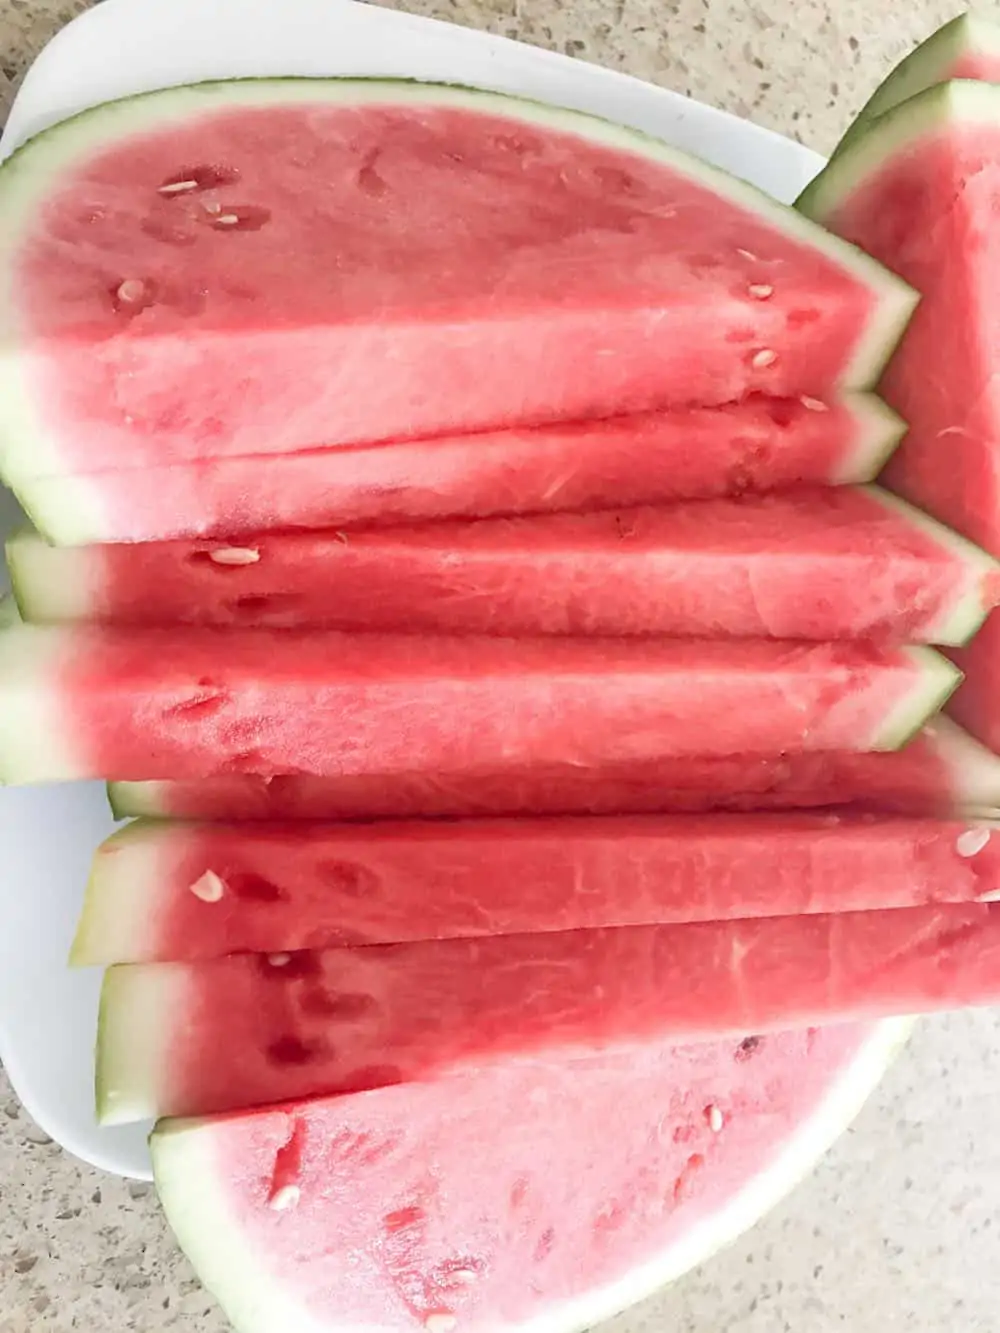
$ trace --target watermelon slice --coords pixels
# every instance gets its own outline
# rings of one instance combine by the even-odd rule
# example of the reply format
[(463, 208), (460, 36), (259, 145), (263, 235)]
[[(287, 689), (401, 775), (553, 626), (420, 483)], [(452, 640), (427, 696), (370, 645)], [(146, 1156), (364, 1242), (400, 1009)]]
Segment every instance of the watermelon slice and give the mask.
[(934, 85), (952, 80), (974, 80), (1000, 83), (1000, 26), (970, 13), (964, 13), (942, 26), (905, 58), (881, 84), (849, 127), (836, 149), (834, 155), (851, 145), (866, 132), (876, 118)]
[[(905, 445), (884, 471), (886, 484), (990, 550), (1000, 553), (1000, 404), (996, 387), (994, 314), (987, 295), (994, 256), (994, 185), (1000, 161), (1000, 87), (983, 83), (953, 82), (932, 87), (882, 117), (817, 179), (801, 201), (805, 210), (891, 264), (923, 292), (922, 304), (882, 382), (887, 397), (912, 423)], [(971, 683), (955, 702), (955, 714), (982, 742), (1000, 750), (1000, 669), (996, 664), (1000, 641), (1000, 623), (987, 623), (980, 640), (960, 657)]]
[(907, 819), (850, 814), (595, 817), (360, 825), (136, 823), (110, 837), (97, 852), (71, 960), (76, 965), (195, 960), (240, 952), (278, 953), (328, 947), (637, 925), (902, 907), (1000, 897), (1000, 838), (996, 821)]
[(332, 778), (287, 775), (268, 777), (238, 774), (192, 781), (120, 782), (108, 785), (115, 817), (144, 816), (207, 820), (372, 819), (443, 818), (487, 816), (649, 813), (679, 811), (787, 809), (848, 804), (904, 814), (942, 814), (1000, 807), (1000, 759), (944, 717), (937, 718), (899, 751), (879, 754), (821, 753), (775, 756), (693, 757), (585, 765), (507, 765), (461, 772), (417, 771)]
[(7, 782), (38, 782), (99, 776), (123, 779), (203, 777), (238, 772), (332, 775), (475, 769), (505, 763), (597, 763), (653, 757), (793, 750), (870, 750), (898, 748), (940, 705), (959, 677), (952, 665), (927, 648), (880, 649), (864, 644), (811, 645), (776, 641), (627, 640), (444, 638), (260, 630), (64, 628), (15, 625), (0, 632), (0, 776)]
[(97, 1062), (98, 1111), (103, 1123), (121, 1123), (154, 1115), (198, 1115), (316, 1094), (350, 1091), (461, 1072), (506, 1060), (579, 1057), (661, 1043), (1000, 1002), (1000, 904), (980, 903), (900, 909), (468, 938), (271, 955), (244, 954), (193, 963), (129, 964), (108, 969), (103, 988)]
[(274, 535), (236, 546), (187, 542), (57, 549), (28, 531), (7, 542), (7, 559), (21, 614), (34, 623), (83, 620), (129, 624), (191, 624), (523, 635), (546, 634), (768, 637), (821, 641), (855, 638), (952, 644), (966, 642), (1000, 598), (1000, 563), (883, 491), (843, 487), (652, 508), (447, 523), (360, 533), (329, 532)]
[(166, 89), (93, 108), (41, 134), (7, 160), (0, 178), (5, 227), (0, 255), (4, 355), (0, 364), (0, 459), (10, 480), (347, 444), (596, 416), (672, 405), (725, 403), (755, 392), (791, 397), (872, 384), (910, 315), (914, 294), (875, 262), (750, 187), (651, 138), (575, 112), (465, 88), (374, 80), (245, 80)]
[(802, 1177), (858, 1111), (906, 1034), (904, 1019), (869, 1027), (838, 1027), (682, 1048), (651, 1045), (645, 1052), (587, 1062), (495, 1067), (470, 1077), (291, 1105), (256, 1113), (157, 1125), (151, 1144), (157, 1187), (171, 1225), (194, 1265), (241, 1333), (315, 1333), (334, 1328), (429, 1333), (460, 1329), (473, 1333), (578, 1333), (675, 1279), (746, 1229)]
[(269, 529), (336, 527), (375, 520), (408, 521), (448, 516), (583, 509), (772, 490), (802, 484), (834, 485), (872, 481), (903, 432), (900, 420), (872, 395), (850, 394), (828, 401), (755, 398), (715, 408), (688, 408), (588, 421), (376, 446), (204, 460), (190, 464), (26, 479), (17, 484), (18, 499), (47, 538), (64, 545), (248, 533)]

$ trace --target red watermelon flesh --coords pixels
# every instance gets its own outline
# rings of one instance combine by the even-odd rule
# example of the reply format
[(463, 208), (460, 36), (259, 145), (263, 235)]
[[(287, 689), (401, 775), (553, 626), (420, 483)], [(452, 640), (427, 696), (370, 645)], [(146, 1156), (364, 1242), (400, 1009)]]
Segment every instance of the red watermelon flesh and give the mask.
[(458, 772), (415, 771), (320, 778), (300, 775), (258, 776), (238, 773), (203, 780), (111, 783), (109, 792), (116, 817), (145, 816), (207, 820), (372, 819), (447, 818), (481, 816), (615, 814), (677, 811), (795, 809), (848, 803), (875, 810), (912, 814), (946, 814), (967, 809), (1000, 809), (1000, 759), (947, 719), (939, 716), (899, 751), (874, 754), (816, 753), (769, 756), (743, 755), (642, 760), (597, 764), (512, 764)]
[(72, 956), (75, 965), (194, 960), (241, 952), (272, 953), (330, 947), (635, 925), (889, 908), (1000, 897), (1000, 826), (992, 821), (909, 819), (867, 815), (794, 813), (561, 818), (363, 825), (295, 824), (183, 824), (140, 821), (115, 834), (97, 850)]
[(774, 490), (802, 484), (836, 485), (872, 481), (902, 432), (899, 419), (871, 395), (850, 394), (829, 401), (755, 398), (715, 408), (685, 408), (588, 421), (364, 447), (307, 451), (284, 455), (211, 458), (186, 464), (25, 479), (17, 484), (18, 497), (38, 528), (52, 541), (68, 545), (249, 533), (272, 529), (319, 528), (388, 520), (399, 522), (444, 517), (572, 510)]
[(900, 1042), (906, 1025), (891, 1021), (873, 1027), (843, 1026), (678, 1048), (651, 1044), (644, 1051), (574, 1063), (496, 1066), (470, 1077), (284, 1106), (256, 1113), (158, 1125), (151, 1142), (158, 1192), (180, 1243), (241, 1333), (349, 1328), (420, 1333), (455, 1328), (481, 1333), (523, 1330), (569, 1333), (595, 1324), (686, 1272), (748, 1227), (804, 1175), (861, 1106)]
[(56, 549), (29, 532), (8, 541), (6, 557), (22, 614), (28, 621), (292, 627), (517, 635), (547, 634), (769, 637), (819, 641), (874, 638), (898, 642), (965, 643), (1000, 598), (1000, 564), (923, 515), (876, 488), (838, 488), (612, 511), (442, 523), (412, 528), (256, 536), (237, 546), (186, 542)]
[[(885, 484), (993, 552), (1000, 552), (1000, 414), (994, 361), (1000, 330), (989, 292), (1000, 258), (993, 227), (995, 184), (1000, 155), (1000, 88), (982, 83), (956, 82), (931, 88), (883, 117), (856, 146), (844, 152), (807, 192), (806, 210), (891, 265), (923, 293), (918, 311), (882, 383), (887, 398), (911, 423), (906, 443), (883, 473)], [(993, 654), (1000, 628), (987, 627), (982, 642), (962, 660), (973, 679), (955, 714), (983, 742), (1000, 749), (1000, 717)]]
[(302, 449), (597, 416), (673, 405), (729, 403), (756, 391), (790, 397), (870, 384), (912, 310), (913, 294), (879, 266), (751, 188), (653, 139), (584, 115), (490, 93), (406, 82), (248, 79), (159, 91), (94, 108), (27, 143), (0, 174), (8, 237), (0, 256), (11, 298), (0, 404), (5, 471), (12, 478)]
[(777, 641), (502, 639), (251, 630), (15, 626), (0, 631), (0, 771), (7, 782), (35, 782), (98, 776), (117, 778), (192, 778), (234, 773), (310, 773), (320, 776), (471, 769), (506, 764), (588, 764), (694, 754), (897, 748), (937, 709), (958, 678), (952, 666), (928, 648), (881, 649), (865, 644), (810, 645)]
[(899, 909), (467, 938), (272, 955), (243, 954), (199, 962), (128, 964), (108, 969), (103, 989), (97, 1063), (98, 1108), (102, 1122), (121, 1123), (154, 1115), (198, 1115), (304, 1096), (436, 1078), (509, 1060), (548, 1060), (659, 1044), (1000, 1002), (1000, 905), (981, 902)]

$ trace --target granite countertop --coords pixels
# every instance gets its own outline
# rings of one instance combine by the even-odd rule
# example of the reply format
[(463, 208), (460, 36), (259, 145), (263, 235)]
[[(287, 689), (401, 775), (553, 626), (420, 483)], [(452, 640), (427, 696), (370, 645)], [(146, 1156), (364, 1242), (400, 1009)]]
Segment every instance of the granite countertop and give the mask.
[[(658, 1297), (607, 1325), (605, 1333), (815, 1333), (998, 1333), (1000, 1324), (1000, 1137), (995, 1133), (1000, 1042), (1000, 1015), (976, 1013), (925, 1021), (858, 1120), (809, 1180), (738, 1244)], [(938, 0), (759, 0), (410, 0), (404, 8), (547, 45), (675, 88), (828, 150), (894, 58), (962, 6)], [(67, 1157), (37, 1129), (19, 1106), (0, 1070), (0, 1333), (67, 1333), (70, 1329), (147, 1333), (225, 1333), (227, 1325), (172, 1243), (150, 1188), (101, 1175)], [(0, 0), (0, 119), (28, 60), (60, 26), (86, 7), (86, 0)]]

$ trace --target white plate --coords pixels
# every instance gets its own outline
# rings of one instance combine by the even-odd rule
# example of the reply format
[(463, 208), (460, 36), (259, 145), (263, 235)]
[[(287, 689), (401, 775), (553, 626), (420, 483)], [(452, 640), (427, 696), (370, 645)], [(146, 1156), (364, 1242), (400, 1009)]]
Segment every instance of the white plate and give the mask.
[[(64, 29), (37, 59), (14, 105), (0, 149), (1, 156), (44, 127), (92, 104), (144, 90), (207, 78), (255, 75), (384, 75), (458, 82), (524, 95), (591, 112), (657, 135), (758, 184), (783, 200), (792, 200), (823, 162), (815, 153), (768, 131), (626, 76), (482, 33), (343, 0), (108, 0)], [(93, 973), (70, 973), (65, 964), (92, 850), (113, 826), (100, 785), (84, 785), (0, 791), (0, 839), (5, 867), (0, 885), (0, 1055), (19, 1096), (40, 1125), (70, 1152), (112, 1172), (149, 1179), (145, 1126), (101, 1131), (93, 1121), (92, 1062), (100, 977)], [(15, 521), (16, 507), (8, 500), (0, 509), (3, 532)]]

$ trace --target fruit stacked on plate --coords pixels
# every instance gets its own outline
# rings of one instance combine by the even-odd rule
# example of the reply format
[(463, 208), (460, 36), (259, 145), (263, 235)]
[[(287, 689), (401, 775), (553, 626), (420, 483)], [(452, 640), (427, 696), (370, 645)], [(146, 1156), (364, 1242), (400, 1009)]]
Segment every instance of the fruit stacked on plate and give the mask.
[[(571, 1329), (609, 1314), (681, 1271), (756, 1217), (844, 1124), (900, 1038), (892, 1014), (1000, 1000), (1000, 756), (1000, 715), (988, 635), (965, 647), (1000, 599), (1000, 526), (988, 294), (990, 194), (1000, 163), (1000, 90), (943, 80), (1000, 65), (997, 35), (965, 20), (941, 33), (884, 86), (796, 213), (651, 138), (578, 114), (464, 89), (372, 81), (251, 81), (173, 89), (97, 108), (30, 141), (0, 172), (1, 272), (7, 297), (0, 379), (0, 467), (34, 523), (7, 544), (18, 608), (0, 634), (0, 770), (10, 783), (106, 777), (124, 827), (97, 851), (73, 961), (107, 966), (98, 1054), (98, 1113), (109, 1123), (160, 1115), (153, 1156), (170, 1220), (241, 1328)], [(950, 719), (937, 715), (962, 676), (942, 647), (968, 671)]]

